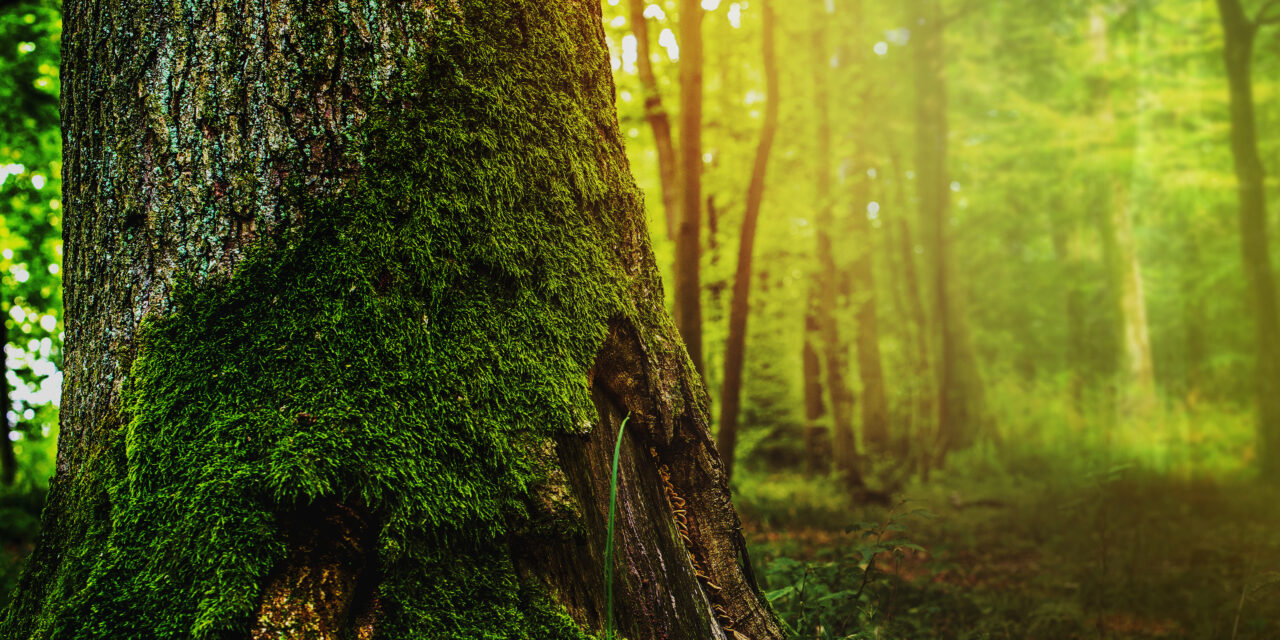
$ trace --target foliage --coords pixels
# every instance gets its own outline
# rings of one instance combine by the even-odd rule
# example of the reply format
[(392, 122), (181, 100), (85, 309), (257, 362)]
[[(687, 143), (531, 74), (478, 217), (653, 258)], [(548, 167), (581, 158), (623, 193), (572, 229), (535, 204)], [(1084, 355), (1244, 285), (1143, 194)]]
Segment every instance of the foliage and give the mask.
[(31, 487), (43, 486), (52, 472), (54, 437), (56, 433), (61, 375), (61, 260), (61, 138), (58, 124), (59, 54), (61, 22), (57, 3), (32, 1), (0, 4), (0, 122), (0, 314), (7, 326), (9, 344), (5, 345), (6, 379), (12, 390), (12, 406), (4, 408), (17, 437), (14, 445), (18, 466), (18, 483)]
[(880, 627), (890, 625), (894, 619), (896, 599), (901, 580), (881, 566), (898, 566), (911, 552), (923, 553), (924, 549), (905, 537), (906, 528), (901, 520), (914, 516), (928, 516), (928, 511), (916, 510), (900, 515), (894, 509), (880, 522), (860, 522), (845, 530), (848, 540), (831, 554), (834, 558), (819, 562), (803, 562), (783, 557), (768, 562), (765, 569), (766, 582), (770, 589), (765, 594), (795, 638), (879, 638), (885, 631)]

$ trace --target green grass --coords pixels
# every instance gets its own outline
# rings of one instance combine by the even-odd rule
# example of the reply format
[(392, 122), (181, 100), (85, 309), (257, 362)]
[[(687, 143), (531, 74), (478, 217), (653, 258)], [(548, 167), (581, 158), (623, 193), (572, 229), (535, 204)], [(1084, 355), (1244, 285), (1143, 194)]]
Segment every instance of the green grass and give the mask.
[(621, 444), (627, 423), (629, 419), (629, 415), (624, 419), (619, 428), (613, 455), (610, 483), (610, 498), (607, 525), (604, 561), (604, 582), (606, 606), (605, 625), (605, 640), (614, 640), (613, 621), (613, 562), (612, 558), (615, 526), (615, 515)]

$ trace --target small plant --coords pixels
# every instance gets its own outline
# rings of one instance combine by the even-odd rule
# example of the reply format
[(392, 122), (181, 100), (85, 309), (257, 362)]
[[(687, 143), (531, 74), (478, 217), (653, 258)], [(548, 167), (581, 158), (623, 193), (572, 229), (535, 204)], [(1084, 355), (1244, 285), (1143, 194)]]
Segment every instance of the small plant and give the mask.
[(604, 560), (604, 582), (606, 605), (604, 636), (606, 640), (614, 640), (613, 619), (612, 609), (613, 603), (613, 587), (612, 583), (613, 565), (612, 559), (615, 524), (615, 515), (621, 444), (626, 425), (629, 420), (629, 414), (624, 419), (619, 428), (613, 455), (610, 485), (610, 494)]
[(767, 564), (766, 577), (770, 585), (783, 585), (765, 594), (791, 635), (796, 638), (844, 639), (875, 637), (874, 626), (886, 624), (892, 617), (899, 579), (886, 580), (887, 588), (878, 588), (877, 578), (889, 575), (877, 570), (877, 561), (887, 557), (896, 561), (899, 567), (909, 552), (924, 552), (923, 548), (907, 539), (900, 519), (905, 516), (930, 517), (927, 511), (917, 510), (901, 515), (896, 513), (902, 502), (888, 513), (883, 522), (860, 522), (844, 531), (851, 538), (848, 546), (827, 551), (834, 559), (816, 562), (802, 562), (788, 558), (778, 558)]

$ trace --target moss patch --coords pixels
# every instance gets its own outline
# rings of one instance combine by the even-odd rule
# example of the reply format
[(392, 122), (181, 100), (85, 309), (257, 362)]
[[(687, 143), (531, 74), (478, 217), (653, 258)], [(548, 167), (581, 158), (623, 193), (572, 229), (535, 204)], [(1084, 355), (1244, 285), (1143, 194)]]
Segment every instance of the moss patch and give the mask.
[(78, 576), (47, 590), (42, 618), (22, 635), (63, 638), (244, 636), (270, 571), (288, 555), (277, 518), (323, 499), (362, 506), (379, 525), (381, 636), (398, 638), (571, 638), (583, 635), (553, 602), (520, 584), (502, 539), (524, 519), (530, 486), (545, 476), (530, 445), (596, 420), (586, 377), (611, 316), (632, 315), (612, 253), (624, 225), (634, 225), (638, 198), (612, 133), (599, 128), (613, 122), (608, 71), (597, 42), (583, 42), (582, 11), (559, 2), (440, 2), (432, 41), (350, 137), (363, 157), (342, 198), (316, 201), (300, 183), (290, 189), (304, 225), (255, 247), (230, 278), (196, 287), (180, 286), (171, 315), (152, 319), (144, 329), (125, 394), (124, 423), (80, 482), (109, 496), (111, 502), (61, 564), (61, 577)]

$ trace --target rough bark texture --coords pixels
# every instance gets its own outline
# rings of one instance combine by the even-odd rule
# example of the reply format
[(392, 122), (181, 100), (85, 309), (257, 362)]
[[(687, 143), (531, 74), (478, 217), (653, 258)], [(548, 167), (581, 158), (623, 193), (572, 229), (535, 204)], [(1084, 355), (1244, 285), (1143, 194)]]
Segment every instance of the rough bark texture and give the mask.
[(630, 18), (633, 32), (637, 40), (637, 67), (644, 94), (645, 117), (653, 134), (657, 158), (667, 237), (673, 241), (677, 238), (680, 200), (679, 195), (679, 175), (677, 169), (677, 158), (673, 144), (670, 117), (663, 104), (662, 95), (652, 68), (651, 45), (647, 20), (644, 14), (647, 3), (643, 0), (629, 0)]
[[(601, 565), (611, 446), (623, 415), (630, 413), (614, 571), (618, 630), (628, 638), (781, 637), (756, 589), (723, 471), (708, 433), (706, 395), (667, 315), (637, 193), (623, 154), (598, 3), (478, 0), (432, 3), (191, 2), (79, 0), (65, 4), (63, 90), (67, 340), (61, 436), (43, 532), (0, 631), (3, 638), (582, 638), (602, 627)], [(683, 514), (672, 512), (672, 490), (687, 504)]]
[(1276, 287), (1271, 265), (1266, 210), (1265, 171), (1258, 152), (1251, 72), (1254, 40), (1262, 20), (1277, 21), (1276, 16), (1260, 16), (1254, 20), (1248, 19), (1239, 0), (1218, 0), (1225, 39), (1224, 55), (1230, 91), (1231, 142), (1238, 185), (1239, 219), (1244, 267), (1255, 318), (1257, 361), (1256, 379), (1258, 398), (1258, 421), (1262, 476), (1269, 482), (1280, 483), (1280, 313), (1277, 306)]
[(717, 443), (727, 474), (731, 476), (735, 455), (746, 344), (747, 324), (750, 308), (749, 298), (752, 275), (753, 252), (759, 214), (763, 199), (769, 157), (777, 127), (779, 112), (779, 78), (774, 49), (774, 15), (768, 0), (763, 0), (762, 25), (762, 52), (765, 71), (767, 100), (763, 122), (748, 189), (739, 245), (730, 309), (728, 338), (725, 353), (725, 369), (720, 410), (721, 420)]
[(681, 202), (678, 234), (676, 240), (674, 309), (675, 321), (693, 363), (699, 373), (703, 372), (701, 281), (701, 174), (703, 163), (701, 138), (702, 130), (703, 69), (701, 28), (703, 13), (699, 0), (681, 0), (679, 7), (679, 45), (680, 49), (679, 78), (681, 89), (679, 144), (680, 194)]
[[(858, 454), (852, 415), (854, 399), (845, 379), (846, 360), (836, 314), (839, 300), (838, 269), (834, 258), (832, 234), (836, 229), (832, 201), (831, 173), (832, 161), (829, 92), (830, 60), (832, 51), (828, 48), (826, 26), (820, 26), (814, 34), (812, 42), (814, 83), (814, 99), (817, 116), (815, 165), (816, 185), (816, 210), (815, 217), (818, 294), (817, 317), (822, 338), (822, 356), (825, 374), (825, 385), (831, 402), (834, 466), (851, 486), (862, 486), (862, 481), (857, 462)], [(819, 15), (820, 24), (828, 22), (829, 16)], [(825, 12), (825, 3), (819, 2), (820, 10)]]

